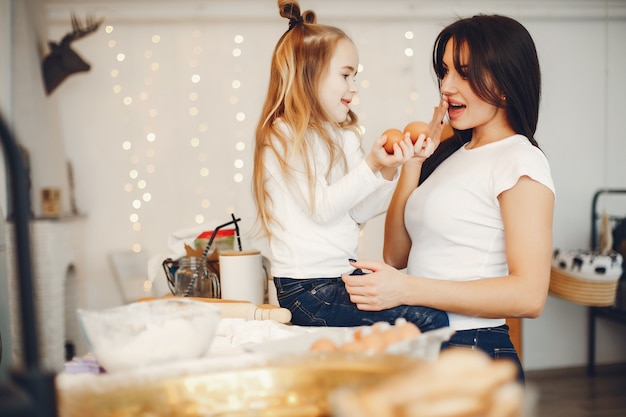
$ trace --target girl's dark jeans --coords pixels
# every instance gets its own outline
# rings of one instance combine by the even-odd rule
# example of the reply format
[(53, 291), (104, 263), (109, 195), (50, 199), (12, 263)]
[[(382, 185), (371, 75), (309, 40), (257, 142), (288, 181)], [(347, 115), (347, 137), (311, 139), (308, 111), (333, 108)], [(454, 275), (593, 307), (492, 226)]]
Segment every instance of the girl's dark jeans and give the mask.
[(289, 309), (292, 314), (292, 324), (306, 326), (354, 327), (353, 326), (369, 325), (382, 321), (393, 324), (397, 318), (404, 318), (418, 326), (422, 332), (449, 326), (448, 316), (445, 312), (430, 308), (415, 306), (400, 306), (390, 309), (379, 311), (360, 311), (355, 304), (350, 301), (350, 297), (341, 278), (294, 279), (275, 277), (274, 281), (280, 306)]

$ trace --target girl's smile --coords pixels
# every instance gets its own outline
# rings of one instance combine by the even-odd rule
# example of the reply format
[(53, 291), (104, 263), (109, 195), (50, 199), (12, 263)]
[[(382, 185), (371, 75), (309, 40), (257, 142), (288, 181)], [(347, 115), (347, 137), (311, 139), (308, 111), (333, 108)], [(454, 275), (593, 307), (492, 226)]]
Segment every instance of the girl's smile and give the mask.
[(356, 48), (352, 42), (343, 38), (338, 43), (332, 57), (326, 74), (321, 78), (319, 86), (319, 99), (322, 107), (329, 117), (331, 122), (341, 123), (346, 119), (353, 96), (357, 94), (358, 90), (355, 80), (359, 60)]

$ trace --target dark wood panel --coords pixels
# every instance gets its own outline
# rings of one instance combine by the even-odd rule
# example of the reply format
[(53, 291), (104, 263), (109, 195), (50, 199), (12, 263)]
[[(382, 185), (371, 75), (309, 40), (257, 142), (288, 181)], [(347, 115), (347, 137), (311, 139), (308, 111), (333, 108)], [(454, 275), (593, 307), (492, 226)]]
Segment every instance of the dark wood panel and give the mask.
[(626, 364), (618, 364), (616, 365), (601, 365), (597, 367), (595, 376), (588, 376), (585, 367), (543, 371), (526, 371), (526, 379), (529, 389), (534, 389), (538, 394), (535, 417), (626, 417)]
[(522, 319), (518, 318), (510, 318), (505, 321), (509, 327), (509, 332), (511, 340), (513, 344), (517, 351), (519, 357), (523, 364), (522, 339)]

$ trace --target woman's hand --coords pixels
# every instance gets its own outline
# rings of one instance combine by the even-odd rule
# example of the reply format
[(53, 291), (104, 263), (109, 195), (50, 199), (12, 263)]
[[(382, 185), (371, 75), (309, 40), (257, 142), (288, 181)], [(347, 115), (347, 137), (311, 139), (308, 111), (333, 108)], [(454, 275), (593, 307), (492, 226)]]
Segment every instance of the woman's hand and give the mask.
[(444, 120), (448, 107), (447, 97), (442, 96), (439, 106), (434, 107), (433, 116), (428, 126), (429, 138), (422, 134), (418, 138), (414, 145), (414, 151), (413, 158), (410, 159), (410, 163), (420, 165), (429, 157), (431, 156), (439, 145), (441, 141), (444, 128)]
[(429, 132), (434, 144), (435, 149), (438, 147), (441, 141), (441, 137), (444, 130), (444, 120), (449, 107), (448, 100), (447, 96), (443, 95), (440, 100), (439, 106), (434, 107), (433, 116), (429, 124)]
[(403, 299), (403, 295), (407, 292), (406, 281), (407, 277), (396, 269), (382, 262), (368, 261), (351, 262), (352, 267), (373, 271), (364, 275), (343, 275), (342, 279), (350, 296), (351, 301), (356, 304), (360, 310), (371, 311), (378, 311), (395, 307), (404, 304)]
[(426, 136), (423, 134), (418, 137), (418, 139), (414, 145), (414, 156), (410, 161), (418, 164), (422, 164), (425, 160), (433, 154), (437, 146), (432, 138)]

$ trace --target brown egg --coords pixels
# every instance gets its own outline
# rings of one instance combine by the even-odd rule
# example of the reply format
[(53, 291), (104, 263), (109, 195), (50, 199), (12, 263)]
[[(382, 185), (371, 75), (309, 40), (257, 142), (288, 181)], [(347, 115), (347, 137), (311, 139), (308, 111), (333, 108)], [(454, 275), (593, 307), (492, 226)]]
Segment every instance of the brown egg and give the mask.
[(397, 327), (396, 329), (401, 335), (401, 339), (404, 340), (413, 338), (419, 336), (421, 333), (420, 329), (413, 323), (411, 322), (407, 322)]
[(360, 341), (359, 342), (355, 341), (351, 341), (345, 343), (340, 346), (339, 346), (338, 350), (341, 352), (363, 352), (367, 350), (366, 346)]
[(388, 154), (393, 154), (393, 145), (403, 140), (404, 138), (404, 133), (397, 129), (393, 128), (386, 130), (383, 134), (387, 136), (387, 142), (383, 145)]
[(425, 122), (419, 121), (413, 121), (407, 125), (404, 129), (404, 133), (409, 133), (412, 141), (414, 144), (418, 139), (421, 134), (425, 134), (427, 138), (429, 134), (429, 126)]
[(371, 332), (377, 334), (382, 333), (388, 330), (391, 326), (391, 324), (382, 320), (371, 325)]
[(361, 340), (361, 344), (365, 347), (365, 351), (371, 353), (381, 353), (385, 351), (386, 345), (385, 341), (382, 334), (371, 334), (366, 336)]
[(394, 326), (386, 331), (381, 335), (385, 342), (386, 346), (388, 346), (397, 342), (404, 339), (403, 335), (401, 331), (401, 328), (397, 327)]
[(335, 343), (331, 340), (327, 338), (320, 338), (311, 345), (310, 349), (311, 351), (324, 352), (329, 352), (336, 351), (338, 348)]
[(360, 327), (355, 330), (353, 334), (353, 340), (358, 341), (362, 339), (364, 337), (372, 333), (372, 329), (368, 326), (369, 327)]

